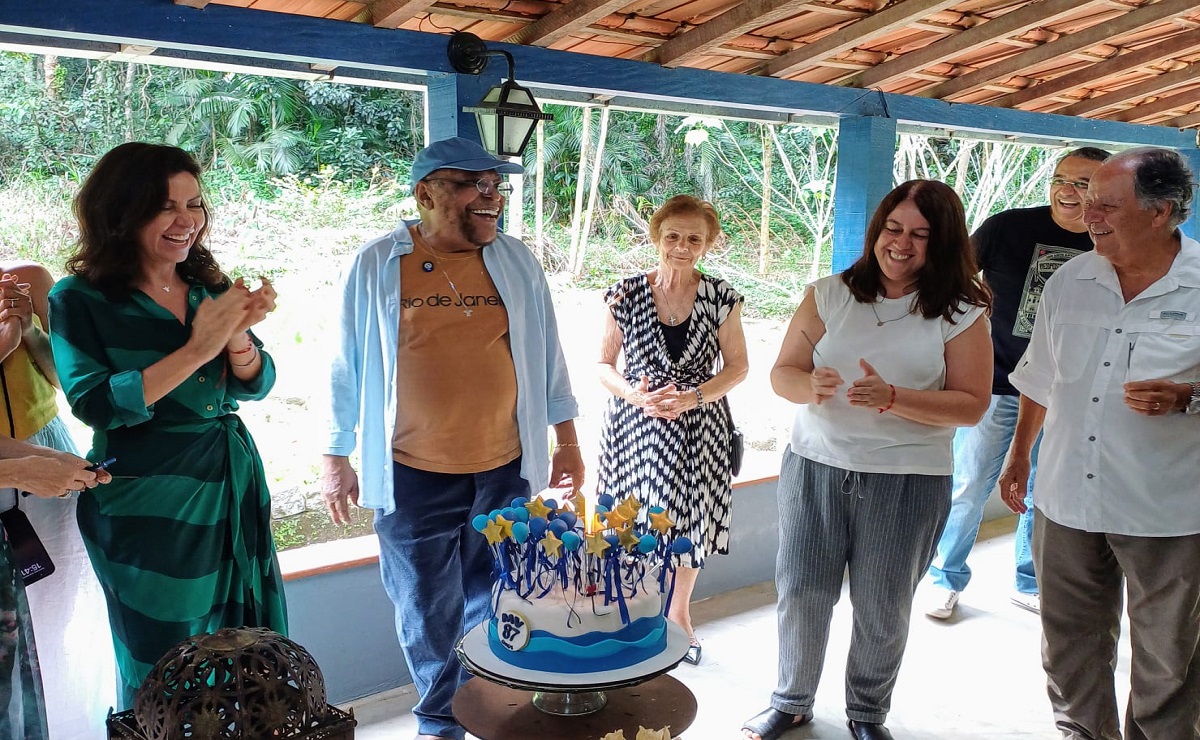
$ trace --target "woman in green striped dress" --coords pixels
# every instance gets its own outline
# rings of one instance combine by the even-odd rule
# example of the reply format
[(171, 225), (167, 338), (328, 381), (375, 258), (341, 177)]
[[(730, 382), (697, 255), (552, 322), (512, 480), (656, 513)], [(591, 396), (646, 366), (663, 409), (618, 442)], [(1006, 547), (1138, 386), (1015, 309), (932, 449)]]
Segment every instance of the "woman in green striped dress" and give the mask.
[(81, 240), (67, 264), (69, 274), (49, 294), (52, 346), (61, 384), (74, 414), (94, 430), (92, 458), (112, 458), (113, 484), (81, 495), (77, 515), (87, 550), (106, 595), (125, 704), (131, 706), (137, 687), (164, 652), (189, 636), (226, 627), (259, 626), (285, 633), (287, 620), (280, 574), (269, 526), (270, 503), (263, 467), (251, 436), (236, 413), (239, 401), (263, 399), (275, 381), (274, 363), (250, 329), (274, 309), (274, 291), (266, 280), (256, 291), (223, 275), (204, 242), (208, 217), (200, 187), (200, 168), (189, 154), (175, 147), (129, 142), (102, 157), (74, 200)]

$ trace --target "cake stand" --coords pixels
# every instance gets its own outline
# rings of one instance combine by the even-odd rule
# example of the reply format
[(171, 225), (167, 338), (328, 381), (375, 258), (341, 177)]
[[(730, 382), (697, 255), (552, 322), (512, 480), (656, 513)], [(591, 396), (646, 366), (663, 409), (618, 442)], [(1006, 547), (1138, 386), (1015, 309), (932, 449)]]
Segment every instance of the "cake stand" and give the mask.
[[(471, 630), (457, 645), (456, 654), (467, 671), (485, 682), (468, 681), (454, 698), (455, 714), (466, 729), (476, 735), (468, 716), (491, 738), (522, 737), (540, 737), (535, 730), (541, 729), (546, 737), (569, 737), (564, 727), (593, 734), (580, 737), (596, 737), (617, 728), (609, 723), (632, 722), (630, 736), (636, 733), (639, 718), (646, 724), (658, 721), (657, 728), (670, 723), (673, 733), (678, 734), (695, 719), (696, 700), (683, 684), (663, 674), (675, 667), (686, 654), (689, 642), (683, 630), (673, 623), (667, 622), (667, 648), (659, 655), (627, 668), (583, 674), (571, 674), (523, 669), (503, 662), (492, 653), (487, 641), (485, 623)], [(615, 698), (614, 718), (602, 719), (599, 714), (609, 703), (610, 695)], [(505, 721), (521, 727), (510, 735), (503, 734)], [(609, 728), (595, 734), (592, 724)], [(587, 715), (596, 715), (595, 723), (589, 721)], [(489, 710), (487, 706), (490, 699), (496, 706)], [(528, 706), (538, 710), (530, 716)]]

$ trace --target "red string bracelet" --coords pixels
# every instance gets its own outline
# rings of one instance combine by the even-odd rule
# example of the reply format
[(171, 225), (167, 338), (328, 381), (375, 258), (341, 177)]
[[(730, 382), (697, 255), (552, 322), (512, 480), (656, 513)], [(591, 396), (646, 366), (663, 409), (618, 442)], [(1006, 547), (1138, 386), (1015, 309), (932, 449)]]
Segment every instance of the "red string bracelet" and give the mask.
[(893, 407), (897, 394), (895, 386), (891, 384), (889, 384), (891, 391), (891, 395), (888, 404), (884, 407), (878, 409), (878, 413), (882, 414), (883, 413), (889, 410)]
[(227, 353), (231, 355), (238, 355), (247, 353), (254, 349), (255, 345), (251, 342), (246, 348), (242, 350), (234, 351), (227, 350)]

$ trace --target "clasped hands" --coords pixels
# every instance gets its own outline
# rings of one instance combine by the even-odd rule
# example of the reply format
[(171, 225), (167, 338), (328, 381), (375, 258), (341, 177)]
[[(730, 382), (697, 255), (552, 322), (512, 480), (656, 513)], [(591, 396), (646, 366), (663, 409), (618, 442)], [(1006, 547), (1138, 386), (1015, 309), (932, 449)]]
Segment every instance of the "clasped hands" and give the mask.
[[(846, 400), (853, 406), (869, 408), (883, 408), (892, 401), (892, 388), (865, 359), (860, 358), (859, 363), (864, 375), (852, 383), (846, 391)], [(811, 387), (818, 405), (834, 396), (845, 382), (836, 369), (824, 366), (814, 368), (810, 374)]]
[(27, 333), (32, 327), (33, 305), (29, 294), (30, 284), (18, 282), (18, 276), (8, 273), (3, 273), (0, 277), (0, 323), (16, 317), (19, 321), (22, 334)]
[(642, 409), (647, 416), (669, 420), (674, 420), (684, 412), (699, 407), (699, 399), (693, 390), (680, 390), (673, 383), (654, 390), (649, 390), (649, 378), (644, 374), (627, 399), (629, 403)]
[(191, 342), (207, 356), (211, 357), (226, 349), (234, 352), (245, 349), (247, 341), (243, 336), (249, 329), (259, 323), (276, 308), (276, 293), (270, 281), (264, 277), (258, 290), (250, 290), (242, 278), (236, 279), (229, 290), (214, 298), (204, 300), (197, 308), (192, 327)]

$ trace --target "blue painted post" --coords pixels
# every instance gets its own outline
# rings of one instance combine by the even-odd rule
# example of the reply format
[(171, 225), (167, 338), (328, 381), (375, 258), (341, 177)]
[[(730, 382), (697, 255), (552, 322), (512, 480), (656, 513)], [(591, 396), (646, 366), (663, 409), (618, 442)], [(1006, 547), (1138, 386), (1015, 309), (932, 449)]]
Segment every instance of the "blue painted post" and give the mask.
[(491, 88), (501, 82), (500, 78), (491, 74), (488, 68), (479, 76), (452, 73), (432, 74), (428, 76), (426, 102), (426, 142), (432, 142), (457, 136), (473, 139), (478, 142), (480, 138), (474, 113), (463, 113), (462, 108), (475, 106)]
[[(1200, 186), (1193, 192), (1197, 194), (1193, 197), (1191, 217), (1180, 226), (1182, 232), (1193, 239), (1200, 239), (1200, 218), (1197, 214), (1197, 210), (1200, 206)], [(1187, 160), (1192, 171), (1194, 185), (1200, 178), (1200, 148), (1179, 149)]]
[(893, 187), (893, 171), (896, 147), (897, 123), (895, 119), (876, 116), (848, 116), (840, 119), (837, 146), (837, 164), (835, 184), (832, 271), (838, 273), (849, 267), (862, 253), (867, 226), (876, 206)]

